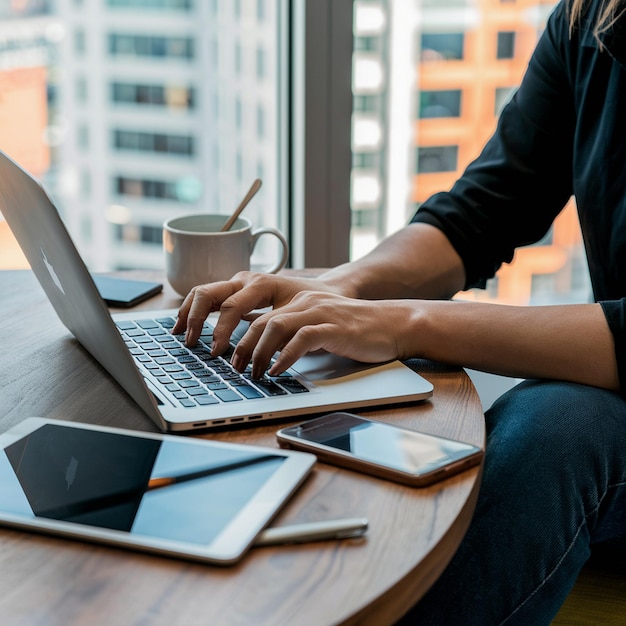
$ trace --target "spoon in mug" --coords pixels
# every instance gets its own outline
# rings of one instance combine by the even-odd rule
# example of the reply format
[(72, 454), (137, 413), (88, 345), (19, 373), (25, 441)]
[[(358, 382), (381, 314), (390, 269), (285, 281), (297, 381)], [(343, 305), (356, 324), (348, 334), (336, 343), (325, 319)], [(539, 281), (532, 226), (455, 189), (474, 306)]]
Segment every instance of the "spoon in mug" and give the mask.
[(256, 194), (260, 188), (262, 183), (261, 179), (256, 179), (252, 184), (248, 192), (232, 215), (228, 219), (221, 229), (221, 233), (222, 232), (228, 231), (232, 226), (237, 218), (250, 201)]

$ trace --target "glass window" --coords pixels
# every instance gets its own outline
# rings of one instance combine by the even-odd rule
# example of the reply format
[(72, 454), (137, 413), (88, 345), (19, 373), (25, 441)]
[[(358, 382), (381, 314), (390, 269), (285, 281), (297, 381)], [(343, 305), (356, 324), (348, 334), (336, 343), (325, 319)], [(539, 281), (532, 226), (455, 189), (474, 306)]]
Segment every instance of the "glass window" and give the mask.
[(424, 174), (442, 172), (456, 172), (458, 168), (458, 146), (435, 146), (433, 147), (418, 147), (417, 152), (417, 173)]
[(500, 87), (496, 88), (495, 95), (495, 99), (494, 116), (498, 117), (502, 109), (510, 99), (515, 91), (517, 87)]
[[(465, 0), (420, 0), (412, 4), (397, 0), (359, 0), (355, 1), (353, 81), (350, 258), (355, 259), (369, 251), (381, 239), (405, 225), (423, 201), (432, 194), (449, 188), (467, 165), (476, 156), (495, 127), (499, 113), (514, 94), (548, 16), (558, 0), (519, 2), (508, 2), (503, 12), (503, 0), (487, 0), (469, 5)], [(485, 291), (466, 296), (517, 304), (553, 301), (587, 301), (590, 289), (575, 207), (571, 201), (542, 242), (519, 250), (512, 264), (504, 265)], [(364, 60), (377, 72), (359, 82), (360, 62)], [(501, 68), (506, 59), (506, 72)]]
[(85, 32), (81, 29), (75, 31), (74, 36), (74, 45), (75, 51), (77, 55), (82, 55), (85, 53), (86, 49), (85, 36)]
[(424, 62), (446, 60), (459, 60), (463, 59), (464, 40), (464, 33), (422, 33), (420, 43), (420, 59)]
[(462, 91), (459, 89), (451, 90), (422, 90), (419, 94), (419, 109), (418, 118), (459, 117), (461, 112), (461, 103)]
[(108, 6), (113, 7), (144, 9), (163, 9), (190, 10), (192, 7), (192, 0), (106, 0)]
[(514, 58), (515, 34), (514, 32), (497, 32), (497, 59), (510, 59)]
[[(18, 139), (0, 128), (2, 148), (43, 181), (59, 205), (71, 233), (90, 270), (105, 271), (121, 268), (163, 269), (162, 255), (155, 251), (162, 222), (176, 213), (210, 211), (231, 214), (260, 171), (264, 185), (245, 212), (256, 226), (276, 226), (289, 236), (287, 191), (289, 123), (287, 85), (289, 37), (288, 1), (238, 0), (112, 0), (68, 1), (31, 0), (0, 3), (0, 94), (0, 119), (11, 120), (7, 128), (24, 128)], [(261, 239), (254, 253), (253, 264), (266, 266), (277, 256), (273, 243)], [(81, 228), (80, 224), (101, 224), (105, 218), (112, 228)], [(2, 237), (6, 229), (0, 228), (0, 249), (6, 249)], [(20, 29), (6, 27), (18, 17)]]
[(256, 52), (256, 73), (259, 80), (263, 79), (265, 75), (265, 56), (263, 48), (259, 46)]

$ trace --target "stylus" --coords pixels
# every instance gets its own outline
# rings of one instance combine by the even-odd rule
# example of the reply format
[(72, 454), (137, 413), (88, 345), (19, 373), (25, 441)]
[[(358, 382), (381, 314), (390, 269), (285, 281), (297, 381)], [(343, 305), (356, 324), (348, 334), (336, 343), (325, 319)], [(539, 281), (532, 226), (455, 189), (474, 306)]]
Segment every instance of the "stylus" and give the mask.
[(364, 518), (349, 518), (345, 519), (329, 520), (269, 528), (262, 531), (253, 545), (260, 546), (294, 543), (301, 543), (313, 541), (349, 538), (363, 535), (368, 527), (368, 520)]
[(251, 465), (277, 459), (276, 455), (268, 454), (248, 458), (233, 462), (203, 469), (185, 474), (171, 476), (153, 477), (149, 479), (146, 491), (158, 489), (176, 484), (210, 476), (242, 468)]

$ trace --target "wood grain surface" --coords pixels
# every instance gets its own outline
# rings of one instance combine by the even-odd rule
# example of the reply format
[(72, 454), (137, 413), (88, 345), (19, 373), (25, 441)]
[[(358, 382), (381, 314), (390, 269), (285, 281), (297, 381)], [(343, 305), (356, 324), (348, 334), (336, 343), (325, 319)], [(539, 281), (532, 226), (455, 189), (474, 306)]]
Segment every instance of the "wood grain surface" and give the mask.
[[(274, 521), (273, 525), (356, 516), (369, 518), (369, 529), (364, 538), (275, 547), (253, 548), (238, 565), (221, 568), (0, 528), (0, 614), (3, 624), (89, 625), (134, 624), (317, 626), (336, 624), (391, 624), (425, 593), (453, 555), (469, 524), (479, 486), (480, 468), (474, 468), (431, 487), (416, 489), (319, 463), (307, 481)], [(131, 399), (61, 324), (32, 273), (25, 271), (0, 271), (0, 382), (0, 432), (33, 415), (156, 432), (156, 427)], [(431, 400), (398, 407), (358, 411), (365, 416), (466, 441), (483, 446), (485, 434), (481, 403), (465, 371), (418, 360), (409, 363), (435, 386)], [(276, 447), (275, 431), (290, 421), (282, 421), (193, 436)], [(178, 307), (182, 300), (166, 285), (163, 294), (139, 306), (145, 310)], [(152, 272), (124, 272), (124, 276), (164, 280), (161, 274)]]

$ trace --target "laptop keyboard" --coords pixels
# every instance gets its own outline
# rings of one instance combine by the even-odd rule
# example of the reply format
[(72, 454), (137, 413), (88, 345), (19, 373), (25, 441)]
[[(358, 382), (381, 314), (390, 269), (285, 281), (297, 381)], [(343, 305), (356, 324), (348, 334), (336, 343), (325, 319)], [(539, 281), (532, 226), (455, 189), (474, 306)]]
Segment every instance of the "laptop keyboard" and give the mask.
[(235, 402), (309, 392), (308, 388), (287, 371), (276, 378), (265, 375), (260, 379), (252, 379), (250, 366), (241, 374), (228, 363), (235, 344), (221, 357), (211, 357), (210, 348), (212, 342), (213, 326), (205, 321), (197, 346), (190, 348), (184, 345), (184, 335), (172, 335), (171, 330), (176, 320), (170, 317), (162, 318), (115, 322), (130, 352), (142, 371), (148, 371), (152, 380), (183, 407), (194, 407), (225, 402)]

